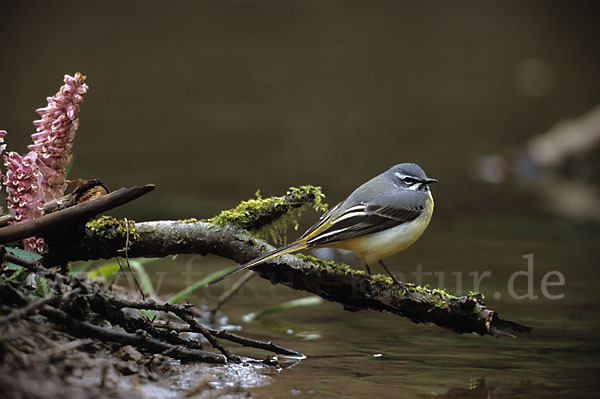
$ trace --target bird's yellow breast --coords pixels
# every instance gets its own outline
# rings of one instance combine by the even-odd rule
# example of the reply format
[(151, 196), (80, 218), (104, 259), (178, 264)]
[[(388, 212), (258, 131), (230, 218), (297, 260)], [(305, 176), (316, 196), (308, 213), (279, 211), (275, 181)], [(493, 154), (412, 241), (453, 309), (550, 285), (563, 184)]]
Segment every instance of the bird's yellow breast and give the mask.
[(409, 222), (403, 223), (395, 227), (386, 230), (340, 242), (329, 244), (325, 246), (353, 251), (368, 264), (372, 264), (384, 259), (405, 249), (414, 243), (422, 234), (430, 222), (433, 212), (434, 202), (430, 193), (426, 208), (420, 216)]

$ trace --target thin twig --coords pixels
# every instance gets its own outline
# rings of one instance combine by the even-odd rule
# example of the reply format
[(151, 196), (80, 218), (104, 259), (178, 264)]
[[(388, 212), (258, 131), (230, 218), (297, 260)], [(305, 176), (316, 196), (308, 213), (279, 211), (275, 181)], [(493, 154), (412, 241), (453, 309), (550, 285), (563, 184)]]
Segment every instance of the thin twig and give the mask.
[(96, 294), (104, 301), (104, 304), (114, 306), (118, 308), (124, 308), (141, 309), (158, 311), (169, 312), (183, 311), (188, 312), (193, 305), (188, 303), (177, 304), (163, 303), (158, 303), (152, 299), (148, 299), (143, 301), (117, 297), (104, 292)]
[(71, 295), (79, 293), (81, 289), (75, 289), (67, 292), (61, 295), (53, 295), (34, 301), (29, 302), (26, 306), (14, 310), (9, 314), (0, 319), (0, 325), (10, 322), (14, 320), (22, 318), (36, 311), (43, 306), (47, 304), (51, 304), (54, 302), (59, 303), (68, 299)]
[(30, 303), (24, 307), (16, 309), (4, 317), (0, 318), (0, 325), (8, 323), (14, 320), (20, 319), (38, 310), (42, 306), (46, 304), (50, 303), (56, 300), (56, 297), (50, 296)]
[[(131, 274), (136, 285), (141, 295), (143, 300), (146, 300), (145, 295), (141, 286), (137, 279), (137, 278), (133, 270), (129, 261), (128, 251), (130, 244), (130, 239), (129, 222), (127, 218), (124, 218), (126, 229), (126, 233), (125, 254), (125, 258), (128, 269)], [(118, 264), (122, 272), (122, 267), (119, 261)]]
[(225, 356), (197, 349), (189, 349), (163, 342), (157, 339), (140, 334), (134, 334), (120, 331), (110, 328), (106, 328), (95, 325), (86, 321), (77, 320), (64, 312), (47, 305), (44, 305), (40, 310), (41, 314), (68, 327), (72, 333), (78, 333), (108, 341), (118, 342), (123, 344), (127, 344), (146, 349), (154, 353), (159, 353), (182, 360), (189, 361), (203, 361), (213, 363), (226, 363), (227, 360)]
[(227, 301), (237, 292), (249, 281), (256, 276), (255, 272), (251, 270), (247, 271), (242, 277), (237, 280), (232, 287), (222, 294), (218, 299), (217, 303), (211, 311), (213, 315), (220, 309), (223, 304)]
[[(306, 356), (299, 352), (283, 347), (272, 342), (273, 341), (266, 342), (254, 339), (244, 337), (222, 330), (213, 329), (207, 327), (208, 331), (212, 333), (215, 337), (234, 342), (246, 347), (251, 347), (261, 349), (283, 355), (303, 358)], [(183, 332), (195, 332), (194, 328), (193, 328), (187, 324), (179, 323), (167, 320), (156, 320), (153, 324), (157, 327), (180, 333)]]
[(193, 330), (202, 334), (209, 342), (214, 348), (218, 350), (230, 361), (237, 362), (239, 359), (226, 349), (209, 330), (209, 329), (203, 326), (199, 323), (187, 311), (183, 311), (177, 309), (171, 311), (183, 320), (188, 323)]
[(306, 356), (299, 352), (283, 347), (272, 342), (273, 341), (266, 342), (239, 336), (223, 330), (209, 329), (208, 330), (216, 337), (240, 344), (246, 347), (251, 347), (261, 349), (279, 354), (301, 358), (305, 358)]
[(35, 359), (39, 361), (44, 361), (60, 354), (67, 351), (70, 351), (79, 347), (82, 346), (88, 345), (94, 342), (91, 338), (87, 338), (85, 339), (79, 339), (72, 341), (66, 343), (55, 348), (51, 348), (41, 352), (35, 355)]

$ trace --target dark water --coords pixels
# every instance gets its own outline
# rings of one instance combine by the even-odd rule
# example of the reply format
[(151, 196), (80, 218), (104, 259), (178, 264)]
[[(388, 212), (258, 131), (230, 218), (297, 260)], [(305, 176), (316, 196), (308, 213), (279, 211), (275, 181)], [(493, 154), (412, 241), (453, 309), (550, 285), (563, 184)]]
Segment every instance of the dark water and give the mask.
[[(344, 198), (355, 186), (403, 160), (416, 162), (441, 183), (433, 187), (437, 207), (430, 228), (414, 246), (389, 261), (391, 268), (414, 282), (416, 270), (439, 273), (424, 277), (423, 282), (465, 294), (475, 288), (471, 272), (490, 273), (477, 288), (487, 295), (487, 304), (505, 318), (534, 327), (533, 333), (516, 339), (457, 335), (434, 326), (415, 325), (396, 316), (365, 312), (350, 314), (335, 304), (324, 304), (269, 316), (263, 321), (244, 326), (247, 333), (274, 340), (308, 354), (309, 358), (271, 378), (269, 385), (252, 390), (256, 397), (407, 397), (437, 395), (464, 397), (469, 386), (480, 384), (471, 397), (597, 397), (598, 387), (598, 242), (600, 230), (595, 213), (574, 221), (563, 216), (551, 195), (566, 190), (566, 208), (578, 207), (580, 202), (570, 200), (570, 182), (597, 191), (600, 180), (598, 150), (577, 157), (574, 167), (557, 171), (562, 181), (534, 179), (524, 186), (509, 182), (493, 186), (474, 182), (466, 171), (476, 156), (519, 148), (563, 119), (578, 117), (600, 103), (599, 2), (379, 2), (374, 5), (339, 2), (226, 1), (222, 2), (72, 2), (3, 2), (0, 6), (0, 129), (8, 129), (8, 149), (22, 151), (29, 141), (35, 109), (58, 88), (64, 73), (86, 73), (91, 88), (82, 107), (72, 177), (99, 178), (112, 188), (155, 182), (158, 190), (113, 214), (139, 219), (207, 217), (253, 195), (259, 187), (265, 195), (280, 195), (291, 185), (310, 184), (323, 186), (331, 205)], [(256, 280), (224, 308), (237, 324), (243, 314), (304, 295)], [(161, 292), (175, 291), (184, 286), (187, 256), (150, 266), (151, 273), (167, 272)], [(533, 254), (533, 299), (514, 299), (510, 294), (508, 281), (514, 272), (527, 270), (526, 254)], [(210, 258), (193, 262), (194, 280), (227, 263)], [(564, 285), (547, 286), (549, 294), (565, 297), (547, 300), (540, 285), (548, 272), (562, 272)], [(529, 288), (525, 276), (515, 278), (514, 293), (523, 296)], [(193, 298), (197, 303), (212, 302), (222, 286)], [(302, 225), (308, 226), (318, 216), (307, 212)], [(547, 282), (560, 282), (554, 273)]]

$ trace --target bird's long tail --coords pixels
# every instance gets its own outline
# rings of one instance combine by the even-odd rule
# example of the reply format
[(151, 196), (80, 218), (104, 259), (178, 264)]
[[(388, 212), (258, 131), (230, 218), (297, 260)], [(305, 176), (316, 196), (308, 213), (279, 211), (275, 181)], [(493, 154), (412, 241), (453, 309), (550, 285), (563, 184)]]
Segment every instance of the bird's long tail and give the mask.
[(287, 254), (296, 252), (306, 248), (307, 244), (304, 242), (294, 242), (294, 243), (283, 246), (265, 254), (246, 263), (239, 266), (235, 269), (209, 282), (208, 285), (216, 283), (232, 275), (267, 261), (276, 257), (281, 256)]

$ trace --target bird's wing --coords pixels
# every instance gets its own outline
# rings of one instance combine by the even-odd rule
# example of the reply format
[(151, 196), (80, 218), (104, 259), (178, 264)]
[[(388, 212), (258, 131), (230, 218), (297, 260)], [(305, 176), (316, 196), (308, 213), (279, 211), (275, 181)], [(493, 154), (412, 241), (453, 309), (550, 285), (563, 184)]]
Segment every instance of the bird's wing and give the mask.
[(340, 214), (334, 215), (322, 223), (322, 227), (314, 230), (312, 234), (306, 235), (305, 239), (309, 247), (321, 246), (329, 243), (342, 241), (385, 230), (413, 220), (422, 214), (426, 208), (428, 196), (423, 193), (408, 191), (403, 191), (401, 195), (397, 192), (389, 192), (379, 196), (367, 203), (360, 203), (351, 207)]
[(327, 222), (330, 217), (341, 207), (344, 202), (343, 200), (334, 207), (329, 210), (320, 217), (318, 221), (305, 232), (298, 240), (299, 241), (303, 239), (312, 235), (316, 231), (320, 228), (327, 226)]

